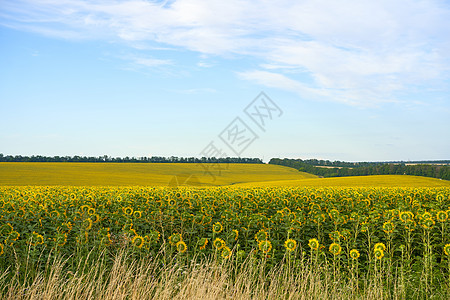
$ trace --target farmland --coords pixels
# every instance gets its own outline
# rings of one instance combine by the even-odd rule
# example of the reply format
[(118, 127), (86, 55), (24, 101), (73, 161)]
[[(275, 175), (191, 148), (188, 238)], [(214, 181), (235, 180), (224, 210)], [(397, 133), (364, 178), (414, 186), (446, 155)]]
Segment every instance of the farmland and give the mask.
[(133, 163), (21, 163), (9, 162), (0, 164), (0, 185), (59, 185), (82, 186), (136, 186), (141, 185), (162, 186), (170, 184), (175, 179), (174, 185), (186, 184), (200, 186), (212, 186), (259, 181), (278, 180), (292, 180), (308, 178), (313, 178), (317, 176), (297, 171), (289, 167), (259, 164), (222, 164), (219, 168), (215, 168), (211, 176), (205, 168), (209, 164), (165, 163), (137, 164)]
[[(5, 280), (16, 274), (26, 274), (31, 278), (45, 273), (47, 263), (58, 257), (67, 258), (64, 270), (76, 274), (78, 263), (106, 253), (110, 258), (124, 251), (134, 261), (150, 260), (161, 255), (161, 262), (184, 264), (203, 258), (214, 258), (220, 262), (263, 264), (268, 273), (281, 264), (293, 269), (314, 271), (316, 276), (332, 276), (332, 280), (363, 291), (372, 278), (385, 296), (408, 297), (415, 295), (428, 295), (433, 291), (438, 299), (449, 294), (450, 241), (449, 237), (450, 191), (448, 187), (431, 188), (333, 187), (212, 187), (208, 188), (180, 187), (24, 187), (0, 187), (1, 207), (1, 250), (0, 263)], [(13, 264), (17, 273), (6, 272)], [(16, 275), (19, 282), (27, 279)], [(112, 268), (106, 260), (105, 268)]]
[[(327, 298), (385, 298), (406, 299), (423, 298), (446, 299), (450, 294), (450, 187), (448, 181), (404, 175), (368, 176), (345, 178), (318, 178), (286, 167), (265, 165), (229, 165), (212, 181), (201, 166), (184, 164), (128, 164), (0, 163), (0, 289), (5, 298), (44, 298), (50, 293), (55, 298), (125, 298), (140, 299), (199, 298), (227, 298), (231, 293), (236, 298), (250, 299), (257, 295), (267, 298)], [(189, 172), (194, 172), (197, 181), (193, 181)]]

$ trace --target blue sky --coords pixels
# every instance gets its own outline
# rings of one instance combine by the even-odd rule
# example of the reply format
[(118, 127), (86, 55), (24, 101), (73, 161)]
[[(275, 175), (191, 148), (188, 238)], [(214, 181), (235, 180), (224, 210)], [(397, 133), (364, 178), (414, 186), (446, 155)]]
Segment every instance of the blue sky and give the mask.
[[(450, 159), (450, 1), (364, 1), (305, 0), (301, 1), (224, 1), (208, 0), (142, 1), (2, 0), (0, 6), (0, 154), (27, 155), (198, 156), (210, 142), (229, 156), (235, 156), (232, 150), (219, 136), (238, 116), (258, 137), (239, 154), (245, 157), (260, 157), (267, 161), (272, 157), (311, 158), (358, 161)], [(283, 112), (267, 118), (263, 131), (243, 111), (263, 91)]]

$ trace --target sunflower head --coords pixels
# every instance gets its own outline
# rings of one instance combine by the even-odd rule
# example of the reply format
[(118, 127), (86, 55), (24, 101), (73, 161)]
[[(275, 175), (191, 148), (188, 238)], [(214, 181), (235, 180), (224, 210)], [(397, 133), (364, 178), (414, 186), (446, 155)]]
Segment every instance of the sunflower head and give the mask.
[(264, 241), (268, 239), (268, 233), (263, 229), (259, 230), (255, 235), (255, 238), (258, 243), (261, 241)]
[(266, 240), (262, 241), (261, 240), (258, 244), (258, 246), (260, 250), (261, 251), (265, 254), (269, 253), (272, 248), (272, 243), (270, 241)]
[(311, 249), (312, 250), (318, 250), (319, 246), (320, 245), (318, 240), (314, 238), (312, 239), (310, 239), (308, 245)]
[(360, 255), (359, 251), (356, 249), (352, 249), (350, 252), (350, 257), (353, 259), (358, 259)]
[(171, 198), (172, 199), (168, 199), (168, 203), (170, 207), (172, 207), (176, 206), (177, 203), (176, 200)]
[(221, 257), (224, 259), (229, 259), (231, 257), (232, 253), (231, 249), (229, 247), (225, 246), (222, 249), (221, 253)]
[(446, 244), (444, 247), (444, 251), (445, 255), (450, 256), (450, 244)]
[(133, 213), (133, 217), (137, 219), (141, 218), (142, 216), (142, 212), (140, 211), (134, 211)]
[(208, 239), (206, 238), (201, 238), (198, 243), (200, 248), (200, 250), (204, 250), (205, 249), (207, 244), (208, 244)]
[(223, 227), (221, 223), (220, 222), (216, 222), (213, 226), (213, 232), (216, 233), (220, 233), (223, 229)]
[(133, 247), (134, 246), (138, 248), (142, 248), (143, 244), (144, 246), (144, 241), (145, 241), (143, 237), (138, 235), (135, 235), (132, 240)]
[(436, 216), (436, 220), (442, 223), (446, 221), (448, 219), (448, 215), (446, 211), (440, 211), (438, 212), (437, 212)]
[(428, 218), (421, 221), (422, 228), (423, 227), (425, 229), (430, 229), (434, 226), (435, 222), (430, 218)]
[(380, 248), (376, 248), (374, 251), (374, 255), (377, 260), (381, 260), (384, 256), (384, 251)]
[(292, 239), (289, 239), (285, 241), (284, 245), (287, 251), (291, 252), (295, 250), (297, 246), (297, 242), (296, 241)]
[(239, 231), (235, 229), (236, 230), (232, 230), (232, 231), (234, 234), (234, 240), (237, 241), (239, 236)]
[(331, 253), (336, 256), (340, 254), (342, 249), (340, 245), (337, 243), (332, 243), (329, 247), (329, 249), (330, 253)]
[(127, 215), (131, 216), (133, 213), (133, 208), (132, 208), (128, 206), (128, 207), (123, 208), (123, 212)]
[(378, 249), (382, 249), (380, 250), (384, 251), (386, 250), (386, 247), (384, 243), (376, 243), (374, 246), (374, 250)]
[(95, 214), (95, 208), (91, 207), (89, 207), (87, 211), (88, 214), (91, 215)]
[(219, 238), (216, 238), (213, 242), (213, 246), (218, 250), (222, 249), (226, 245), (225, 241)]
[(387, 233), (392, 233), (394, 229), (394, 224), (390, 221), (388, 221), (384, 223), (382, 227), (384, 232)]
[(175, 233), (170, 236), (169, 237), (169, 243), (174, 246), (175, 245), (179, 242), (182, 241), (182, 237), (180, 233)]
[(178, 252), (183, 253), (187, 251), (187, 246), (184, 241), (178, 241), (180, 242), (176, 243), (176, 247)]

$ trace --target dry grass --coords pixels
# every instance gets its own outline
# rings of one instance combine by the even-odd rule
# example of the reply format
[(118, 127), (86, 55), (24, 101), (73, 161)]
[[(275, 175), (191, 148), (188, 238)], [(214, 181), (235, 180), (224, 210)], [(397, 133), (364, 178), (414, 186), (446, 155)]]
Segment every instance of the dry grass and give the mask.
[(368, 281), (359, 291), (350, 281), (334, 278), (331, 272), (320, 268), (311, 269), (308, 264), (299, 263), (295, 266), (286, 262), (280, 266), (269, 269), (260, 261), (247, 260), (241, 263), (234, 261), (223, 263), (213, 260), (209, 260), (199, 263), (191, 262), (186, 265), (173, 264), (163, 267), (155, 261), (140, 260), (139, 262), (131, 260), (123, 253), (115, 258), (112, 267), (106, 269), (104, 255), (96, 264), (90, 265), (81, 263), (74, 272), (67, 271), (64, 261), (60, 259), (50, 264), (45, 272), (40, 273), (25, 284), (18, 274), (7, 280), (7, 272), (0, 276), (0, 287), (3, 292), (2, 299), (26, 300), (33, 299), (160, 299), (301, 299), (402, 299), (394, 294), (388, 295), (384, 286)]

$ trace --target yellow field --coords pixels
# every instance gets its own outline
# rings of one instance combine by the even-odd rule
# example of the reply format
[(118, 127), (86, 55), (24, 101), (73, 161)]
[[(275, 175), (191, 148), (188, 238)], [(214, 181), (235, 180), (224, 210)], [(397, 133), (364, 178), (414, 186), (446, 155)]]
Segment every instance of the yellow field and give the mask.
[[(197, 186), (216, 186), (250, 182), (259, 182), (279, 180), (296, 180), (308, 178), (315, 178), (316, 176), (287, 167), (275, 165), (255, 164), (221, 164), (220, 176), (216, 165), (211, 164), (157, 163), (148, 164), (132, 163), (35, 163), (12, 162), (8, 163), (0, 163), (0, 185), (59, 185), (82, 186), (119, 186), (142, 185), (152, 186), (177, 185), (187, 184)], [(204, 172), (208, 166), (214, 177)]]
[(361, 187), (367, 187), (371, 186), (376, 187), (439, 187), (450, 186), (450, 181), (418, 176), (400, 175), (375, 175), (371, 176), (359, 176), (345, 177), (323, 178), (304, 179), (296, 180), (269, 181), (263, 182), (256, 182), (241, 184), (239, 185), (252, 187), (255, 186), (320, 186), (338, 186)]
[[(56, 185), (79, 186), (174, 186), (182, 185), (199, 186), (220, 186), (231, 185), (255, 187), (260, 186), (352, 186), (405, 187), (433, 187), (450, 186), (450, 181), (424, 177), (401, 175), (385, 175), (330, 178), (319, 178), (314, 175), (298, 171), (292, 168), (277, 165), (259, 164), (220, 164), (221, 170), (217, 170), (217, 165), (210, 164), (162, 163), (141, 164), (135, 163), (20, 163), (0, 163), (0, 185), (7, 186), (49, 186)], [(205, 172), (206, 167), (210, 167), (211, 175)]]

